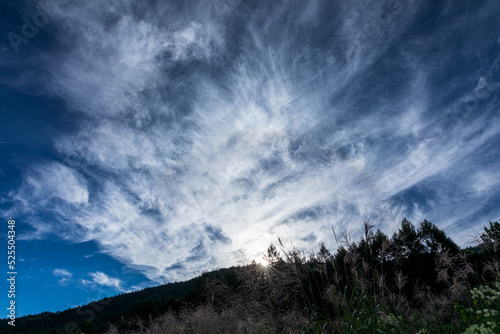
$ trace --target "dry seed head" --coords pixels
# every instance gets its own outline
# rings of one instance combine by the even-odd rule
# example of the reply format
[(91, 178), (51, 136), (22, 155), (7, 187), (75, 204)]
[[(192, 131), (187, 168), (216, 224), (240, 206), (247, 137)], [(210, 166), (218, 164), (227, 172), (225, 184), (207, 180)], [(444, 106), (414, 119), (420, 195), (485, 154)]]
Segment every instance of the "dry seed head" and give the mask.
[(390, 246), (390, 241), (388, 240), (383, 240), (382, 245), (381, 243), (381, 247), (382, 253), (385, 253), (386, 251)]
[(404, 287), (408, 281), (407, 277), (406, 276), (402, 274), (403, 273), (399, 271), (395, 273), (396, 279), (396, 284), (399, 290), (401, 291)]
[(484, 268), (484, 271), (485, 273), (490, 272), (498, 277), (500, 277), (500, 261), (498, 260), (493, 261), (487, 262), (487, 263)]
[(445, 250), (437, 255), (436, 258), (436, 263), (438, 267), (443, 267), (447, 269), (452, 268), (452, 259), (449, 255), (449, 250)]

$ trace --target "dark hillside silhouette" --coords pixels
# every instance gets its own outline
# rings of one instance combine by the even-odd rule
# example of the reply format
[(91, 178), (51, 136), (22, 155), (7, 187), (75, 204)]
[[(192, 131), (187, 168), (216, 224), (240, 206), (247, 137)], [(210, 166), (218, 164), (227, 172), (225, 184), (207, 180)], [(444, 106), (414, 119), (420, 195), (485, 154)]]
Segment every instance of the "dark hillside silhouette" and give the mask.
[[(173, 283), (104, 299), (79, 308), (55, 313), (45, 313), (18, 318), (16, 325), (16, 333), (206, 333), (318, 333), (327, 332), (364, 333), (417, 332), (421, 333), (460, 332), (481, 325), (493, 330), (500, 319), (499, 246), (500, 224), (491, 221), (478, 238), (478, 246), (462, 249), (433, 223), (425, 220), (416, 226), (404, 218), (399, 229), (390, 238), (368, 221), (364, 221), (364, 233), (358, 241), (353, 241), (348, 232), (332, 233), (332, 239), (339, 246), (333, 254), (324, 243), (320, 243), (318, 253), (308, 255), (278, 238), (279, 245), (269, 245), (265, 259), (269, 265), (265, 266), (253, 262), (242, 266), (214, 271), (185, 282)], [(9, 333), (4, 319), (0, 326), (0, 333)]]

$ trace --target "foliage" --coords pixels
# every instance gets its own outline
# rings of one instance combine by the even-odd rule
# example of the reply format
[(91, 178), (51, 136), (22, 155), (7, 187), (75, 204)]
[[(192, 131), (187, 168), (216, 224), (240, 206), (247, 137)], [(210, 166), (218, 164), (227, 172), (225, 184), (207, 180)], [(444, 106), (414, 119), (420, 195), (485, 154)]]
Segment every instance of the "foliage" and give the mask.
[(269, 246), (265, 257), (269, 265), (265, 267), (254, 262), (241, 266), (207, 273), (187, 282), (169, 284), (107, 299), (102, 312), (96, 312), (93, 319), (81, 319), (82, 310), (92, 305), (56, 313), (48, 313), (20, 318), (16, 333), (64, 333), (64, 326), (72, 322), (76, 323), (74, 332), (122, 334), (149, 333), (400, 333), (485, 333), (498, 331), (500, 312), (500, 263), (496, 246), (499, 223), (491, 223), (480, 237), (482, 243), (479, 247), (462, 250), (441, 230), (426, 219), (417, 227), (404, 218), (401, 227), (390, 238), (368, 221), (363, 222), (364, 232), (359, 241), (353, 241), (349, 232), (332, 233), (338, 247), (335, 253), (330, 252), (324, 242), (320, 243), (318, 252), (307, 256), (297, 247), (290, 247), (278, 237), (279, 244)]
[(460, 314), (464, 323), (469, 325), (469, 326), (464, 333), (497, 333), (500, 329), (500, 281), (496, 281), (492, 286), (484, 285), (474, 288), (470, 292), (471, 301), (469, 301), (470, 307), (466, 307), (459, 303), (455, 303), (455, 312)]
[(482, 241), (487, 247), (494, 248), (494, 250), (497, 250), (500, 243), (500, 224), (497, 222), (489, 222), (490, 227), (484, 227), (484, 233), (482, 233), (480, 237)]

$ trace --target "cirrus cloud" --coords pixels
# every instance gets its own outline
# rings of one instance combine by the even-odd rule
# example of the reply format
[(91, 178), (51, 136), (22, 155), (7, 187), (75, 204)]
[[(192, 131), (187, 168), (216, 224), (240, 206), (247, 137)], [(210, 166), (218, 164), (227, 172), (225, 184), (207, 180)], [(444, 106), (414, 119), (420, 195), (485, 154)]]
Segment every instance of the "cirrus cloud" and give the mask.
[[(332, 248), (331, 227), (357, 230), (366, 216), (388, 233), (394, 231), (402, 217), (431, 220), (465, 244), (466, 220), (477, 227), (500, 214), (491, 204), (500, 192), (499, 183), (494, 181), (498, 168), (498, 145), (500, 123), (498, 115), (498, 36), (475, 23), (497, 7), (491, 0), (466, 15), (459, 8), (449, 11), (428, 8), (423, 4), (407, 1), (368, 4), (364, 1), (323, 2), (311, 0), (300, 2), (244, 2), (223, 12), (201, 1), (140, 5), (133, 1), (58, 5), (54, 1), (42, 4), (54, 20), (54, 34), (61, 47), (39, 54), (47, 73), (42, 84), (48, 95), (61, 97), (68, 105), (67, 112), (77, 125), (76, 130), (54, 134), (53, 147), (62, 162), (34, 164), (13, 196), (20, 204), (14, 209), (26, 213), (45, 213), (51, 221), (32, 220), (39, 239), (51, 234), (76, 242), (94, 240), (102, 251), (157, 282), (187, 279), (207, 269), (234, 264), (231, 254), (243, 248), (254, 258), (279, 236), (299, 240), (304, 249), (313, 249), (319, 240), (327, 240)], [(86, 283), (120, 288), (120, 281), (96, 271)], [(421, 25), (421, 20), (432, 20), (431, 35)], [(470, 50), (477, 47), (481, 60), (475, 63)], [(478, 33), (484, 34), (484, 45), (474, 44)], [(445, 39), (459, 51), (442, 46)], [(463, 45), (451, 37), (460, 34)]]

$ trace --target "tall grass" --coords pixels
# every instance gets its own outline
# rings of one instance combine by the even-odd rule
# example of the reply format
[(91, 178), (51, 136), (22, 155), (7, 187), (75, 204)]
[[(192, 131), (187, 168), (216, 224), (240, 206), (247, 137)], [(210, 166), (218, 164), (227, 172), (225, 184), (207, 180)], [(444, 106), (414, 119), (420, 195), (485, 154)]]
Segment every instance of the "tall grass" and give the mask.
[[(366, 220), (364, 238), (355, 243), (347, 232), (340, 233), (340, 238), (333, 232), (339, 247), (333, 256), (322, 242), (317, 253), (307, 256), (294, 246), (288, 246), (279, 238), (279, 247), (272, 245), (267, 250), (266, 260), (270, 265), (264, 266), (253, 262), (237, 268), (238, 282), (230, 285), (223, 278), (214, 278), (206, 281), (199, 304), (185, 306), (181, 312), (170, 311), (146, 324), (136, 321), (134, 329), (121, 331), (128, 334), (145, 333), (430, 333), (498, 333), (500, 328), (500, 273), (497, 241), (489, 244), (482, 240), (480, 252), (464, 251), (435, 247), (412, 258), (423, 261), (432, 260), (430, 268), (420, 276), (414, 276), (413, 265), (407, 261), (412, 255), (394, 245), (398, 240), (394, 238), (390, 240), (379, 231), (373, 232), (373, 226)], [(117, 334), (118, 330), (112, 326), (107, 334)], [(433, 281), (429, 281), (429, 277), (435, 277)], [(431, 249), (440, 249), (433, 253)]]

